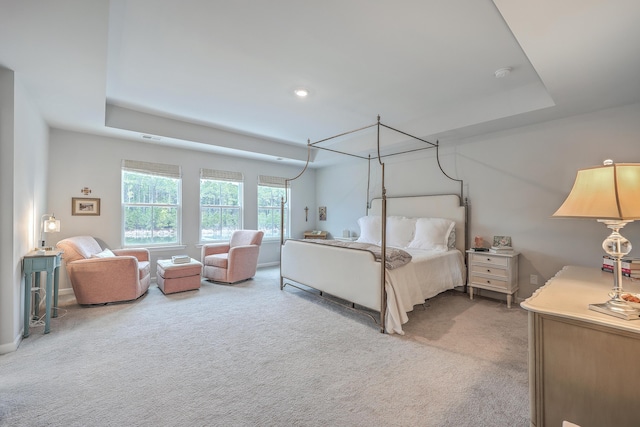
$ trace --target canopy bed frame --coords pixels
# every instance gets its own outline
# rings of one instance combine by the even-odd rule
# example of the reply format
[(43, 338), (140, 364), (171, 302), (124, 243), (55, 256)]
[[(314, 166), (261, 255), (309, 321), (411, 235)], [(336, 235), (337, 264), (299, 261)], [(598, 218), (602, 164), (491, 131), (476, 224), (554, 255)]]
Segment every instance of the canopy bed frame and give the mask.
[[(454, 286), (466, 286), (465, 252), (468, 240), (467, 213), (467, 203), (463, 198), (463, 181), (449, 176), (442, 168), (439, 157), (439, 142), (433, 143), (382, 124), (378, 115), (377, 123), (307, 144), (308, 152), (307, 162), (302, 170), (296, 177), (285, 180), (285, 188), (293, 181), (301, 177), (308, 168), (312, 149), (324, 150), (369, 161), (367, 192), (367, 214), (381, 217), (380, 224), (379, 259), (388, 260), (388, 252), (395, 250), (387, 247), (387, 217), (391, 215), (419, 218), (424, 217), (447, 218), (455, 223), (455, 254), (448, 257), (459, 257), (462, 264), (462, 284), (458, 278)], [(401, 324), (406, 322), (406, 312), (410, 311), (417, 302), (415, 297), (405, 297), (391, 286), (389, 291), (386, 285), (402, 279), (402, 267), (390, 271), (389, 262), (379, 262), (367, 251), (321, 244), (317, 242), (288, 239), (285, 243), (284, 232), (284, 207), (287, 201), (281, 198), (281, 239), (280, 290), (287, 285), (306, 291), (300, 284), (318, 291), (321, 298), (326, 294), (348, 301), (351, 306), (341, 305), (370, 316), (380, 328), (380, 332), (402, 333)], [(435, 148), (438, 167), (443, 175), (450, 180), (458, 182), (460, 186), (459, 194), (447, 194), (388, 197), (385, 182), (385, 158)], [(377, 138), (375, 156), (355, 154), (321, 146), (318, 144), (368, 129), (376, 126)], [(380, 131), (382, 127), (420, 142), (421, 147), (401, 150), (382, 155), (381, 150)], [(380, 167), (381, 193), (378, 198), (370, 199), (371, 162), (377, 160)], [(420, 294), (426, 296), (420, 303), (453, 286), (428, 290)], [(368, 312), (356, 309), (356, 304), (379, 313), (378, 320)], [(328, 264), (335, 265), (338, 270), (328, 276)], [(343, 262), (347, 256), (350, 261)], [(320, 264), (317, 259), (324, 259)]]

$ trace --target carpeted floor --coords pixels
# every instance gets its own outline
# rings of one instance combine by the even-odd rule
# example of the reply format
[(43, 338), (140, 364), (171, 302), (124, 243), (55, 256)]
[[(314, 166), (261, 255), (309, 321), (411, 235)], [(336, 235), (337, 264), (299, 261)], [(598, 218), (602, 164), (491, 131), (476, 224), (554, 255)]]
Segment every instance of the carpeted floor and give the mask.
[(481, 298), (470, 301), (466, 294), (450, 291), (431, 300), (426, 310), (418, 305), (411, 314), (403, 336), (382, 334), (369, 318), (335, 306), (288, 286), (280, 292), (277, 267), (259, 269), (254, 280), (231, 286), (204, 282), (200, 290), (165, 296), (154, 285), (145, 296), (133, 303), (81, 308), (71, 300), (60, 304), (67, 312), (60, 318), (52, 319), (51, 334), (42, 335), (43, 327), (35, 327), (16, 352), (0, 356), (0, 426), (493, 426), (529, 426), (527, 358), (527, 314), (517, 306), (507, 310), (505, 303)]

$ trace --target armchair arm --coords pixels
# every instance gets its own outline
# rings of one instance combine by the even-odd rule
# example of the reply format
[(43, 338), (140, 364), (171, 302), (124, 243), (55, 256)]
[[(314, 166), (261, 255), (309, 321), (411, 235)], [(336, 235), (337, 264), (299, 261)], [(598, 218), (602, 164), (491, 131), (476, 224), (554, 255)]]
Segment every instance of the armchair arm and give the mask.
[(241, 263), (247, 263), (250, 265), (257, 261), (257, 259), (259, 252), (259, 246), (255, 245), (245, 245), (241, 246), (236, 246), (232, 247), (229, 251), (228, 260), (228, 268), (231, 269), (234, 264)]
[(91, 304), (104, 302), (105, 300), (122, 301), (136, 298), (139, 285), (138, 259), (133, 256), (118, 256), (107, 258), (94, 258), (78, 260), (65, 265), (77, 300), (81, 304)]
[(230, 282), (235, 282), (255, 275), (256, 272), (260, 246), (256, 245), (244, 245), (242, 246), (235, 246), (230, 249), (227, 261), (227, 280)]
[(229, 252), (230, 246), (228, 242), (224, 243), (211, 243), (203, 245), (201, 251), (201, 259), (209, 255)]
[(125, 249), (115, 249), (111, 251), (118, 256), (134, 256), (139, 261), (149, 261), (150, 257), (149, 249), (144, 248), (129, 248)]

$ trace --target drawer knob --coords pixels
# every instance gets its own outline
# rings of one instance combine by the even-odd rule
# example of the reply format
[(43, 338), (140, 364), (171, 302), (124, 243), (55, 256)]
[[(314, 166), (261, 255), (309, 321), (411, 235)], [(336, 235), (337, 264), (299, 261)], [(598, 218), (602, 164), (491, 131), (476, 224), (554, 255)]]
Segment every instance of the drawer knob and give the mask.
[(487, 269), (487, 272), (489, 273), (492, 271), (489, 269)]
[(491, 261), (491, 258), (488, 258), (485, 260), (490, 261)]

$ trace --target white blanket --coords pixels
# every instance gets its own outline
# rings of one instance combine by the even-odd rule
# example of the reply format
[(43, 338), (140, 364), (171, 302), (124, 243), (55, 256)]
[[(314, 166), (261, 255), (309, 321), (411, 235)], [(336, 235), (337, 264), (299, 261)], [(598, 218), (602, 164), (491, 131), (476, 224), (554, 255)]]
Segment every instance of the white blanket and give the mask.
[(403, 334), (402, 325), (408, 321), (407, 313), (412, 311), (414, 306), (418, 304), (423, 304), (425, 300), (433, 297), (446, 290), (459, 286), (463, 286), (466, 281), (464, 263), (464, 258), (461, 252), (457, 250), (450, 250), (446, 252), (439, 252), (411, 249), (404, 249), (412, 255), (412, 261), (403, 267), (386, 272), (387, 311), (385, 319), (385, 328), (388, 334), (394, 333)]

